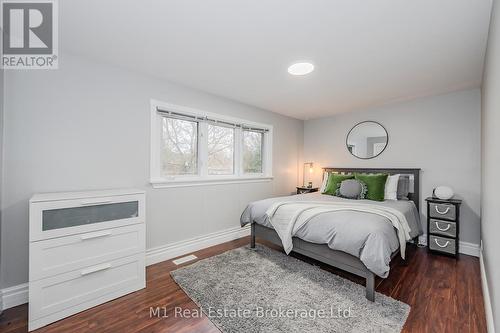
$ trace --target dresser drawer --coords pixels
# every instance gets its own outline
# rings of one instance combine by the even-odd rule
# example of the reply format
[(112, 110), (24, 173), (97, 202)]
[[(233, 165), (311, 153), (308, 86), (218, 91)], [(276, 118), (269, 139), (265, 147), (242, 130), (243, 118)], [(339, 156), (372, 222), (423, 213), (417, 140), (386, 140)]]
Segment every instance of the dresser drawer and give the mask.
[(432, 250), (451, 254), (455, 255), (456, 253), (456, 241), (453, 239), (442, 237), (430, 235), (429, 238), (429, 243), (430, 241), (429, 248)]
[(450, 204), (438, 203), (431, 202), (430, 204), (429, 202), (429, 214), (431, 218), (445, 219), (455, 221), (456, 219), (456, 209), (455, 205)]
[(140, 223), (144, 223), (145, 217), (145, 198), (144, 194), (133, 194), (129, 195), (107, 196), (92, 198), (73, 199), (42, 202), (32, 202), (30, 205), (30, 241), (36, 241), (89, 232), (102, 229), (106, 229)]
[(430, 233), (452, 237), (457, 237), (456, 223), (454, 222), (443, 221), (443, 220), (430, 219), (429, 222), (429, 229)]
[(144, 253), (111, 261), (36, 281), (30, 282), (29, 295), (30, 299), (29, 310), (30, 329), (42, 326), (47, 323), (57, 320), (120, 296), (145, 287), (145, 262)]
[(93, 265), (142, 252), (144, 253), (145, 249), (145, 227), (143, 223), (129, 226), (102, 230), (93, 232), (57, 238), (30, 243), (30, 282), (43, 278)]

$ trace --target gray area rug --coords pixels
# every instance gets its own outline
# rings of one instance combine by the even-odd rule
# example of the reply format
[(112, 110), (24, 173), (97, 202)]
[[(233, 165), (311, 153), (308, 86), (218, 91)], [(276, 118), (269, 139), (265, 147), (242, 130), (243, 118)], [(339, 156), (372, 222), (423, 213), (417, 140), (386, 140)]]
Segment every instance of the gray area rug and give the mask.
[(364, 287), (280, 252), (258, 245), (256, 250), (243, 247), (226, 252), (220, 255), (205, 259), (171, 272), (172, 277), (187, 294), (202, 310), (205, 315), (223, 332), (317, 332), (400, 332), (410, 311), (410, 306), (377, 292), (374, 304), (366, 300)]

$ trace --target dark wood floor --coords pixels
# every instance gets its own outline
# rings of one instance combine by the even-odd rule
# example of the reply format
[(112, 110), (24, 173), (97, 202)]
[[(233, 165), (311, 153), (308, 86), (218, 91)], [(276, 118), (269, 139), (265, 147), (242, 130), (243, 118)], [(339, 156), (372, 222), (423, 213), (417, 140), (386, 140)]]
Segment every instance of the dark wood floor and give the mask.
[[(428, 254), (425, 249), (409, 246), (409, 266), (404, 266), (397, 259), (392, 264), (390, 276), (386, 279), (378, 279), (376, 290), (411, 305), (411, 311), (403, 332), (486, 332), (486, 327), (480, 279), (479, 262), (477, 258), (462, 255), (459, 260)], [(74, 332), (203, 332), (220, 332), (206, 317), (192, 319), (170, 317), (166, 318), (150, 317), (150, 307), (166, 307), (168, 313), (173, 313), (173, 308), (198, 309), (195, 305), (170, 277), (169, 272), (177, 268), (170, 260), (147, 267), (147, 288), (88, 310), (35, 331), (39, 333)], [(27, 305), (23, 305), (6, 310), (0, 318), (0, 333), (14, 333), (27, 332)], [(200, 259), (212, 256), (248, 243), (249, 239), (245, 238), (195, 252)], [(354, 276), (322, 265), (312, 260), (306, 260), (359, 283), (364, 282)]]

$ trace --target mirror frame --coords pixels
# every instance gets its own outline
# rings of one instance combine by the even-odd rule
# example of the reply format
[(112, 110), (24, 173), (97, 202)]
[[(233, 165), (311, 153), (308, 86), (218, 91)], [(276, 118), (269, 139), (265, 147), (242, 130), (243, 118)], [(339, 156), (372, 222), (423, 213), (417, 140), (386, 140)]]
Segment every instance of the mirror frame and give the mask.
[[(386, 149), (389, 143), (389, 135), (387, 130), (383, 125), (376, 121), (370, 120), (365, 120), (367, 121), (362, 121), (354, 125), (349, 131), (346, 136), (345, 143), (346, 148), (349, 153), (353, 156), (359, 159), (367, 160), (372, 159), (381, 155)], [(351, 133), (358, 125), (362, 124), (365, 123), (374, 123), (382, 127), (386, 134), (387, 139), (386, 144), (383, 150), (378, 154), (374, 156), (370, 157), (360, 157), (353, 154), (348, 148), (348, 138)]]

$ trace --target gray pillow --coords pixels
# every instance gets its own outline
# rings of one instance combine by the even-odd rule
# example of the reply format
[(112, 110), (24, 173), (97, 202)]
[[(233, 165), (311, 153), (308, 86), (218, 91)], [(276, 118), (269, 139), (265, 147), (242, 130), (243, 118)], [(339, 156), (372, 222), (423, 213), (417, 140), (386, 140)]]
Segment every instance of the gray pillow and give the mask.
[(397, 189), (397, 199), (400, 200), (408, 200), (409, 191), (410, 183), (410, 175), (405, 175), (401, 174), (399, 178)]
[(358, 180), (354, 179), (348, 179), (343, 181), (339, 184), (335, 194), (340, 197), (351, 199), (364, 199), (366, 196), (367, 188), (366, 184)]

